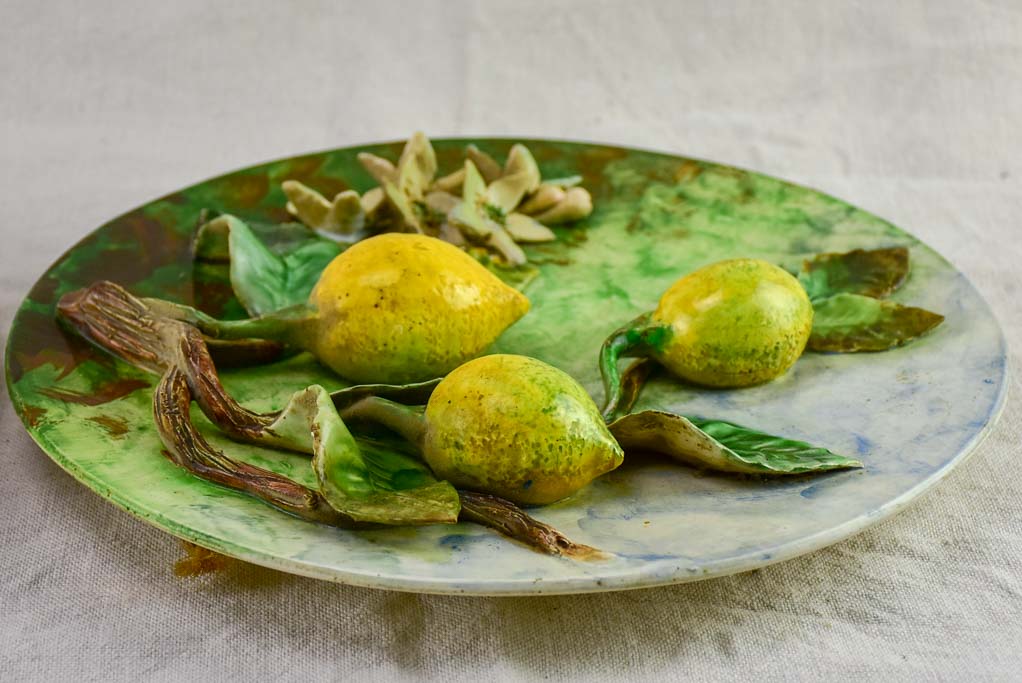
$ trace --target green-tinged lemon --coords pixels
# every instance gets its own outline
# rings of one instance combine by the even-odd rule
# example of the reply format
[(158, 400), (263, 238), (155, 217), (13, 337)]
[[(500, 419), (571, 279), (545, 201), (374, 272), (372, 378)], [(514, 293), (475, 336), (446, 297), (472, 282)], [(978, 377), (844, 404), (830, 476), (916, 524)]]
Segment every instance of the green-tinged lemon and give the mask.
[(515, 355), (489, 355), (470, 361), (450, 373), (436, 388), (425, 410), (426, 427), (422, 443), (424, 458), (439, 478), (445, 479), (459, 487), (493, 494), (521, 504), (546, 504), (570, 495), (598, 476), (619, 466), (624, 458), (622, 450), (607, 429), (595, 403), (580, 384), (564, 372), (533, 358)]
[(702, 385), (714, 387), (738, 387), (758, 384), (775, 378), (787, 371), (803, 352), (812, 327), (813, 309), (805, 290), (794, 277), (776, 265), (757, 259), (732, 259), (711, 264), (679, 279), (665, 292), (650, 319), (651, 324), (670, 328), (662, 347), (654, 350), (655, 358), (680, 378)]

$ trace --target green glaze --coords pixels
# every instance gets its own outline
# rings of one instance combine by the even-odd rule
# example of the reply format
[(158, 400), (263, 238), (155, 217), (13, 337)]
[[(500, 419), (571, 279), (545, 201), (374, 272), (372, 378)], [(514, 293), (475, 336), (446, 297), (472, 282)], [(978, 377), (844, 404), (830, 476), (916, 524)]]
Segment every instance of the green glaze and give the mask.
[[(172, 533), (228, 554), (275, 567), (351, 583), (442, 591), (499, 592), (574, 591), (668, 582), (731, 572), (764, 564), (758, 547), (778, 559), (821, 546), (899, 508), (953, 463), (977, 429), (956, 428), (956, 440), (946, 438), (949, 425), (986, 424), (1001, 380), (992, 362), (953, 381), (976, 381), (970, 402), (939, 402), (949, 394), (947, 357), (962, 359), (982, 347), (985, 359), (995, 357), (997, 328), (979, 298), (944, 259), (892, 224), (822, 193), (731, 167), (644, 151), (555, 141), (526, 140), (545, 178), (579, 175), (593, 197), (594, 213), (575, 227), (553, 227), (557, 241), (523, 247), (538, 273), (526, 289), (533, 308), (495, 342), (490, 351), (533, 356), (570, 374), (595, 396), (602, 383), (595, 359), (609, 328), (655, 308), (660, 294), (681, 275), (721, 259), (753, 256), (796, 270), (810, 255), (881, 246), (907, 246), (912, 256), (912, 275), (891, 299), (947, 311), (949, 323), (902, 351), (857, 358), (819, 354), (804, 358), (780, 381), (742, 391), (680, 391), (676, 380), (653, 377), (635, 407), (716, 416), (855, 454), (858, 433), (868, 440), (865, 472), (832, 474), (815, 509), (795, 482), (756, 487), (757, 501), (772, 501), (767, 515), (745, 485), (730, 478), (694, 478), (683, 468), (625, 466), (565, 500), (535, 513), (574, 538), (621, 555), (606, 570), (578, 568), (496, 540), (487, 530), (466, 525), (342, 532), (289, 517), (244, 495), (197, 479), (165, 458), (150, 415), (155, 379), (60, 331), (54, 320), (56, 300), (63, 294), (109, 277), (138, 295), (171, 299), (222, 319), (246, 315), (231, 291), (227, 265), (193, 262), (194, 227), (204, 221), (203, 212), (231, 214), (252, 227), (289, 221), (282, 181), (296, 179), (329, 198), (349, 188), (362, 193), (378, 184), (356, 159), (361, 151), (396, 160), (404, 142), (329, 151), (254, 166), (183, 189), (116, 218), (83, 239), (40, 278), (20, 307), (10, 331), (5, 359), (9, 396), (30, 434), (56, 462), (102, 496)], [(253, 411), (280, 410), (295, 391), (317, 383), (332, 392), (348, 384), (304, 352), (267, 366), (223, 370), (226, 389)], [(308, 456), (229, 441), (195, 409), (192, 419), (213, 446), (310, 486), (317, 484)], [(458, 168), (464, 157), (465, 140), (433, 141), (440, 169)], [(918, 403), (897, 396), (895, 389), (921, 391), (929, 401), (906, 430), (904, 412)], [(515, 140), (476, 140), (480, 149), (503, 160)], [(827, 403), (836, 394), (848, 405), (873, 407), (842, 412)], [(921, 381), (893, 385), (902, 370)], [(898, 434), (922, 438), (913, 452)], [(645, 552), (672, 556), (665, 560), (635, 559)], [(969, 323), (968, 347), (962, 346), (961, 326)], [(685, 525), (693, 515), (705, 524)]]

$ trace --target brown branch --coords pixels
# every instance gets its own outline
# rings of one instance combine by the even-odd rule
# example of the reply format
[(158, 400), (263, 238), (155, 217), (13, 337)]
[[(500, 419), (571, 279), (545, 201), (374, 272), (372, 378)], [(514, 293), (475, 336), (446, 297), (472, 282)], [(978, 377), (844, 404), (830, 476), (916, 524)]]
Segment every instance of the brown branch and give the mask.
[(277, 508), (306, 520), (344, 528), (367, 528), (365, 524), (360, 524), (331, 508), (319, 493), (274, 472), (231, 458), (208, 443), (190, 421), (189, 407), (192, 399), (185, 373), (176, 368), (167, 371), (154, 392), (153, 411), (158, 433), (172, 462), (205, 480), (247, 493)]
[(189, 324), (157, 314), (148, 303), (133, 296), (122, 287), (111, 282), (101, 280), (87, 288), (66, 294), (58, 303), (58, 316), (88, 340), (121, 359), (137, 367), (160, 375), (172, 367), (184, 369), (192, 396), (209, 419), (219, 428), (232, 437), (245, 441), (256, 441), (276, 415), (255, 413), (243, 407), (228, 394), (221, 383), (205, 340), (197, 328)]
[(458, 490), (462, 506), (458, 521), (470, 521), (490, 528), (512, 539), (523, 543), (536, 550), (549, 554), (579, 560), (589, 560), (606, 559), (606, 554), (594, 548), (573, 542), (554, 528), (531, 517), (526, 512), (509, 501), (487, 494)]
[(178, 323), (182, 328), (178, 347), (181, 367), (184, 371), (194, 399), (211, 422), (231, 437), (243, 441), (254, 442), (259, 441), (278, 414), (277, 412), (262, 414), (247, 409), (228, 394), (221, 382), (204, 340), (198, 330), (189, 325)]

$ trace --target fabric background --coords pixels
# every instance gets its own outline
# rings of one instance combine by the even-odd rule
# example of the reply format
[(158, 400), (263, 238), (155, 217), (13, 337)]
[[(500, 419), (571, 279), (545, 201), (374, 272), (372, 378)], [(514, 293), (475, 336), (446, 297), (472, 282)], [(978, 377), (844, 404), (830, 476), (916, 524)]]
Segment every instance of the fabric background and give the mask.
[(181, 550), (176, 540), (116, 509), (60, 471), (27, 437), (5, 396), (0, 403), (0, 680), (180, 680), (623, 679), (723, 680), (753, 678), (1007, 680), (1019, 676), (1022, 663), (1022, 479), (1017, 462), (1022, 413), (1019, 391), (1022, 134), (1022, 5), (1017, 2), (559, 2), (524, 0), (501, 2), (7, 2), (0, 7), (0, 181), (4, 197), (0, 266), (0, 328), (4, 336), (19, 302), (42, 271), (72, 243), (108, 218), (173, 189), (233, 168), (293, 153), (404, 136), (419, 128), (432, 136), (480, 134), (565, 137), (647, 147), (731, 163), (817, 187), (889, 219), (945, 254), (972, 279), (996, 312), (1012, 344), (1012, 391), (1002, 421), (968, 462), (906, 512), (845, 542), (802, 558), (734, 577), (667, 588), (588, 596), (498, 599), (421, 596), (330, 585), (237, 563), (222, 573), (186, 581), (170, 571)]

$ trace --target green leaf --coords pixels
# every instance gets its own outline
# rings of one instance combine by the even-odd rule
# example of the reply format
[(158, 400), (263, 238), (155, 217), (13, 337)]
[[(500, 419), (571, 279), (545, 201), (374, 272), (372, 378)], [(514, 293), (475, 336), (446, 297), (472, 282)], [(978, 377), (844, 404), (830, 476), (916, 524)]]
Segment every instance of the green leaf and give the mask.
[(425, 405), (443, 378), (437, 378), (426, 381), (401, 385), (381, 384), (367, 384), (355, 385), (332, 392), (331, 397), (334, 404), (338, 411), (342, 411), (363, 399), (369, 397), (378, 397), (406, 405)]
[(277, 239), (278, 251), (272, 250), (261, 241), (247, 224), (234, 216), (223, 215), (201, 226), (196, 239), (196, 254), (201, 257), (214, 258), (222, 254), (225, 241), (230, 262), (230, 280), (236, 296), (251, 316), (263, 315), (305, 302), (327, 264), (342, 251), (341, 247), (329, 240), (317, 237), (309, 230), (302, 240), (292, 224), (283, 224)]
[(873, 297), (883, 297), (897, 289), (907, 278), (909, 271), (909, 251), (904, 246), (871, 250), (859, 249), (843, 253), (830, 253), (820, 254), (804, 262), (798, 278), (813, 301), (840, 293), (847, 293)]
[(357, 521), (396, 525), (411, 524), (452, 523), (457, 520), (460, 504), (457, 492), (449, 483), (437, 480), (422, 462), (381, 440), (357, 442), (338, 414), (330, 394), (318, 384), (295, 394), (259, 440), (269, 445), (313, 453), (312, 464), (322, 494), (331, 507)]
[(902, 345), (934, 328), (945, 319), (942, 315), (922, 309), (854, 294), (843, 293), (813, 302), (814, 312), (813, 327), (807, 346), (808, 350), (837, 352), (880, 351)]
[(863, 467), (861, 462), (806, 443), (760, 432), (728, 422), (686, 417), (662, 411), (650, 410), (623, 416), (609, 425), (610, 431), (625, 451), (643, 451), (663, 454), (691, 466), (725, 472), (766, 475), (794, 475), (838, 469)]
[(650, 376), (661, 366), (652, 358), (640, 357), (633, 361), (621, 376), (621, 396), (619, 400), (618, 411), (626, 413), (630, 412)]

